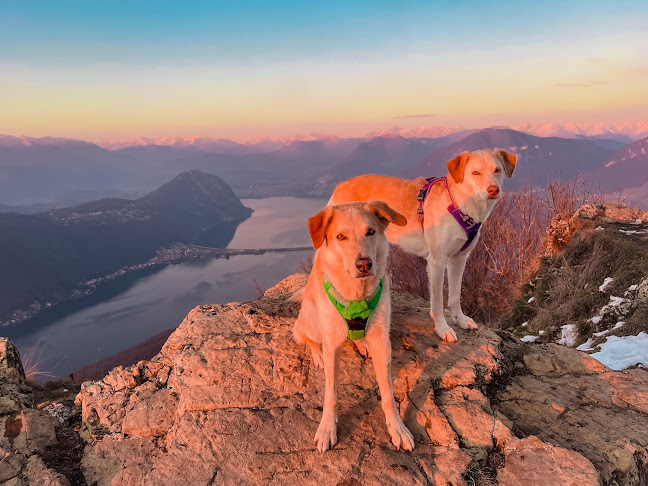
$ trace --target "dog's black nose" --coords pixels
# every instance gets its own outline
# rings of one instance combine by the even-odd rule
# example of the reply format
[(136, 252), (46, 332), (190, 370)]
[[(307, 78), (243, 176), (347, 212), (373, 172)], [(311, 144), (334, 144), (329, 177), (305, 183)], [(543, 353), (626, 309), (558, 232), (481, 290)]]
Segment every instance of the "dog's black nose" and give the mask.
[(365, 273), (369, 271), (372, 267), (372, 260), (369, 258), (358, 258), (356, 261), (356, 267), (359, 272)]
[(498, 186), (492, 185), (488, 187), (487, 191), (490, 197), (491, 196), (496, 196), (499, 194), (500, 190), (500, 189)]

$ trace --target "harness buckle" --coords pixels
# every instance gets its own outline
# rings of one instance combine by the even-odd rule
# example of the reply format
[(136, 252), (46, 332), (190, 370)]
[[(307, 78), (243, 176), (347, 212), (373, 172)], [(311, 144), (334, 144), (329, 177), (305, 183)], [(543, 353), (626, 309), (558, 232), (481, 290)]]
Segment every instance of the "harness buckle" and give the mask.
[(420, 215), (422, 215), (424, 212), (422, 207), (418, 207), (420, 208), (417, 208), (417, 213)]
[(473, 218), (472, 218), (464, 213), (462, 219), (466, 225), (467, 229), (469, 229), (475, 226), (476, 223)]

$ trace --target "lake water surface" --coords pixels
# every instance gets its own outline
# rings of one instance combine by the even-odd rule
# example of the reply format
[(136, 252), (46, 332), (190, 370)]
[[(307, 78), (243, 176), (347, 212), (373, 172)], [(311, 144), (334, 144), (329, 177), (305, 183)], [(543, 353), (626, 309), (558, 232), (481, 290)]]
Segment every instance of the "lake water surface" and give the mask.
[[(234, 256), (228, 259), (208, 259), (171, 265), (156, 270), (129, 274), (111, 283), (105, 288), (100, 287), (87, 301), (78, 301), (69, 305), (70, 311), (54, 308), (12, 329), (0, 331), (15, 342), (24, 357), (29, 352), (39, 363), (39, 369), (55, 376), (63, 377), (80, 368), (130, 347), (160, 332), (178, 326), (186, 314), (197, 305), (249, 301), (259, 296), (255, 280), (262, 289), (266, 289), (285, 277), (297, 271), (299, 262), (310, 255), (311, 251), (292, 252)], [(243, 204), (255, 210), (252, 216), (240, 225), (228, 247), (243, 249), (311, 246), (307, 228), (307, 219), (326, 204), (326, 200), (319, 200), (282, 197), (257, 200), (242, 200)]]

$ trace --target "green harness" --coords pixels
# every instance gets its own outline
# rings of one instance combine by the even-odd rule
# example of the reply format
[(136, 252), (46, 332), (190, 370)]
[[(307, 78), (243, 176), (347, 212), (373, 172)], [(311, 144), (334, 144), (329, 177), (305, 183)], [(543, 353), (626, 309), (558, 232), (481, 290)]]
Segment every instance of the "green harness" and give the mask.
[(382, 292), (383, 286), (383, 281), (381, 278), (377, 289), (373, 296), (365, 300), (349, 301), (343, 298), (335, 289), (329, 281), (325, 278), (323, 281), (324, 289), (330, 300), (346, 322), (349, 340), (356, 340), (364, 338), (366, 334), (367, 323), (376, 308)]

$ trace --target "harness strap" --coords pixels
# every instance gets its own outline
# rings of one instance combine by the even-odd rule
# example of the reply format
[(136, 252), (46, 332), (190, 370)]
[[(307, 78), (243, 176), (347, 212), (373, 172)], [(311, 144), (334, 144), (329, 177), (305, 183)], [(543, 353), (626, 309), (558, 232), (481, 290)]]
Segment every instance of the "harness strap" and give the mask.
[(443, 180), (451, 202), (447, 209), (448, 211), (460, 225), (466, 234), (467, 240), (460, 250), (463, 251), (468, 248), (478, 234), (481, 224), (476, 222), (469, 216), (462, 211), (456, 204), (448, 186), (447, 177), (433, 177), (427, 179), (424, 185), (419, 192), (418, 197), (418, 216), (423, 231), (424, 227), (424, 218), (423, 203), (431, 186), (439, 180)]
[(332, 303), (345, 321), (348, 332), (348, 338), (351, 340), (363, 339), (366, 335), (367, 323), (377, 306), (383, 289), (383, 280), (380, 279), (379, 284), (373, 296), (365, 300), (349, 301), (343, 298), (326, 278), (324, 278), (323, 285), (326, 293)]

